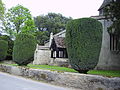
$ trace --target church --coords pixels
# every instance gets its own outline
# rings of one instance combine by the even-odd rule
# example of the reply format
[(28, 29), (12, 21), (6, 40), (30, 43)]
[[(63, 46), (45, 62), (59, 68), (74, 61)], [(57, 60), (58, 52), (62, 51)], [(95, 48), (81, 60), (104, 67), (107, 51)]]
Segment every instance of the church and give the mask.
[[(102, 43), (101, 50), (99, 58), (99, 60), (98, 64), (95, 69), (102, 70), (120, 70), (120, 54), (118, 52), (118, 37), (117, 37), (113, 34), (109, 34), (107, 30), (107, 29), (112, 23), (112, 22), (107, 20), (104, 15), (103, 9), (107, 6), (109, 5), (112, 0), (104, 0), (103, 4), (102, 4), (98, 10), (99, 11), (99, 15), (98, 16), (94, 16), (90, 17), (96, 19), (102, 23), (103, 27), (103, 32)], [(49, 42), (44, 45), (46, 46), (40, 46), (38, 44), (35, 52), (33, 64), (45, 64), (62, 66), (69, 66), (67, 51), (65, 45), (65, 36), (66, 30), (65, 30), (63, 31), (62, 31), (54, 35), (52, 34), (54, 33), (51, 33)]]
[(103, 9), (108, 6), (109, 6), (110, 2), (112, 2), (112, 0), (104, 0), (103, 4), (102, 4), (98, 10), (99, 12), (99, 16), (96, 16), (96, 20), (97, 19), (102, 23), (103, 27), (103, 32), (102, 43), (101, 52), (99, 57), (99, 61), (97, 66), (96, 69), (105, 70), (120, 70), (120, 53), (117, 52), (119, 52), (118, 47), (118, 40), (119, 36), (118, 38), (115, 34), (109, 34), (107, 30), (107, 29), (112, 23), (111, 21), (106, 19), (104, 16), (104, 14)]

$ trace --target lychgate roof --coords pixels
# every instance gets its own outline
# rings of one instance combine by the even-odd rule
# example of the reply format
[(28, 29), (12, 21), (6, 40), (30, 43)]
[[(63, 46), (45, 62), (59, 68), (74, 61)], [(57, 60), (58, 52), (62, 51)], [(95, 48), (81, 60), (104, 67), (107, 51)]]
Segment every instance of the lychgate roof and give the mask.
[(63, 37), (54, 37), (52, 40), (52, 42), (50, 48), (51, 49), (52, 47), (53, 50), (57, 50), (59, 48), (65, 49), (66, 48), (65, 45), (65, 38)]
[(60, 48), (66, 48), (65, 45), (65, 38), (63, 37), (54, 37), (55, 42), (57, 47)]

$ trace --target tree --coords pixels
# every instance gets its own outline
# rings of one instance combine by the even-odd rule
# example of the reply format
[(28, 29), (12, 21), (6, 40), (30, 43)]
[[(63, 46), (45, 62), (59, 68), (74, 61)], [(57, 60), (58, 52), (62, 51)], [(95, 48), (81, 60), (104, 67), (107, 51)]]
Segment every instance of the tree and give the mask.
[[(35, 24), (38, 29), (40, 32), (39, 31), (37, 35), (37, 37), (37, 39), (38, 37), (40, 41), (39, 45), (40, 43), (43, 44), (43, 42), (44, 42), (48, 39), (51, 32), (53, 32), (55, 34), (63, 30), (65, 30), (67, 22), (73, 19), (69, 17), (70, 18), (65, 17), (60, 14), (52, 13), (48, 13), (47, 15), (43, 16), (38, 16), (34, 18)], [(46, 39), (43, 39), (44, 36)], [(38, 36), (38, 35), (42, 35), (40, 36)]]
[(5, 16), (4, 28), (4, 32), (5, 30), (9, 35), (13, 35), (14, 37), (18, 34), (21, 33), (30, 32), (34, 32), (35, 29), (36, 31), (35, 27), (34, 22), (31, 15), (29, 10), (21, 5), (18, 5), (9, 9)]
[(34, 20), (30, 19), (28, 20), (27, 20), (23, 23), (25, 23), (23, 27), (22, 28), (22, 33), (35, 33), (36, 32), (36, 28), (34, 22)]
[(0, 40), (0, 60), (4, 60), (6, 58), (7, 54), (8, 46), (8, 42), (4, 40)]
[(40, 45), (44, 45), (45, 41), (46, 41), (50, 38), (47, 36), (45, 36), (49, 33), (46, 31), (37, 31), (35, 34), (35, 35), (37, 39), (37, 43)]
[(0, 0), (0, 20), (3, 20), (4, 16), (5, 8), (3, 3), (2, 0)]
[(34, 58), (34, 52), (36, 48), (36, 40), (34, 36), (30, 34), (22, 33), (21, 33), (16, 36), (16, 40), (14, 41), (13, 56), (13, 61), (17, 63), (19, 65), (26, 65), (34, 60), (33, 56)]
[(4, 19), (4, 16), (5, 8), (3, 3), (2, 0), (0, 0), (0, 32), (2, 32), (1, 28), (2, 29), (2, 27), (1, 27)]
[(109, 34), (113, 34), (117, 36), (118, 38), (118, 48), (120, 52), (120, 0), (112, 0), (109, 5), (104, 8), (104, 9), (105, 16), (107, 19), (112, 21), (112, 23), (110, 27), (108, 27), (108, 30)]
[(87, 73), (87, 71), (94, 69), (94, 68), (97, 64), (99, 59), (99, 56), (101, 48), (102, 36), (102, 24), (96, 20), (91, 18), (83, 18), (81, 19), (76, 19), (71, 21), (67, 24), (66, 33), (66, 44), (68, 55), (68, 57), (70, 61), (70, 63), (73, 69), (74, 69), (81, 73)]
[(42, 16), (38, 16), (34, 18), (35, 24), (38, 28), (39, 31), (48, 31), (50, 35), (51, 32), (55, 33), (54, 34), (59, 32), (63, 30), (65, 30), (66, 25), (68, 21), (72, 19), (73, 18), (68, 18), (61, 15), (62, 14), (48, 13), (48, 15)]
[(6, 60), (12, 60), (12, 54), (13, 50), (14, 42), (10, 37), (6, 35), (2, 35), (1, 37), (0, 35), (0, 40), (4, 40), (4, 41), (8, 42), (8, 48), (7, 53)]
[[(112, 21), (113, 22), (111, 26), (108, 28), (108, 32), (111, 33), (113, 33), (119, 36), (120, 36), (120, 0), (112, 0), (109, 5), (104, 8), (104, 12), (107, 19)], [(114, 28), (114, 33), (113, 31)]]

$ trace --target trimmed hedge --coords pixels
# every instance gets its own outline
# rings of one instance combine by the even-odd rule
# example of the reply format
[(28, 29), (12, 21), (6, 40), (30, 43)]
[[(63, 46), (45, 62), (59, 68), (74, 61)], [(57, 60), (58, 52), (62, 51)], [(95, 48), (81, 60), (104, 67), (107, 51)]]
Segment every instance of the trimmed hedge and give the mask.
[(4, 40), (0, 40), (0, 60), (4, 60), (6, 58), (7, 54), (8, 46), (8, 42)]
[(3, 40), (7, 41), (8, 43), (8, 48), (7, 53), (6, 60), (12, 60), (12, 54), (13, 50), (14, 42), (10, 37), (6, 35), (2, 35), (1, 37), (0, 35), (0, 39)]
[(66, 37), (66, 44), (68, 55), (70, 62), (71, 66), (76, 70), (81, 73), (88, 73), (86, 72), (92, 69), (97, 65), (98, 61), (101, 48), (102, 36), (102, 24), (98, 21), (94, 19), (90, 18), (80, 18), (82, 19), (77, 19), (73, 20), (67, 24)]
[(34, 60), (33, 58), (34, 56), (34, 52), (36, 48), (36, 41), (35, 37), (29, 34), (22, 34), (24, 33), (20, 34), (16, 36), (16, 40), (14, 41), (13, 56), (13, 61), (17, 63), (19, 65), (26, 65)]

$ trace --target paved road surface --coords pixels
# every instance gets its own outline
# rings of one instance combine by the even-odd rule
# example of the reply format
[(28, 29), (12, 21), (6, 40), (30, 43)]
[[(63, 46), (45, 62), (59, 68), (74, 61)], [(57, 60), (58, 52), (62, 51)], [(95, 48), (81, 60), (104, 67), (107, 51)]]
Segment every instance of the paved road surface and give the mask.
[(28, 79), (27, 79), (20, 77), (14, 76), (4, 73), (0, 72), (0, 90), (69, 90), (71, 89), (56, 86), (51, 85), (44, 83), (39, 82)]

